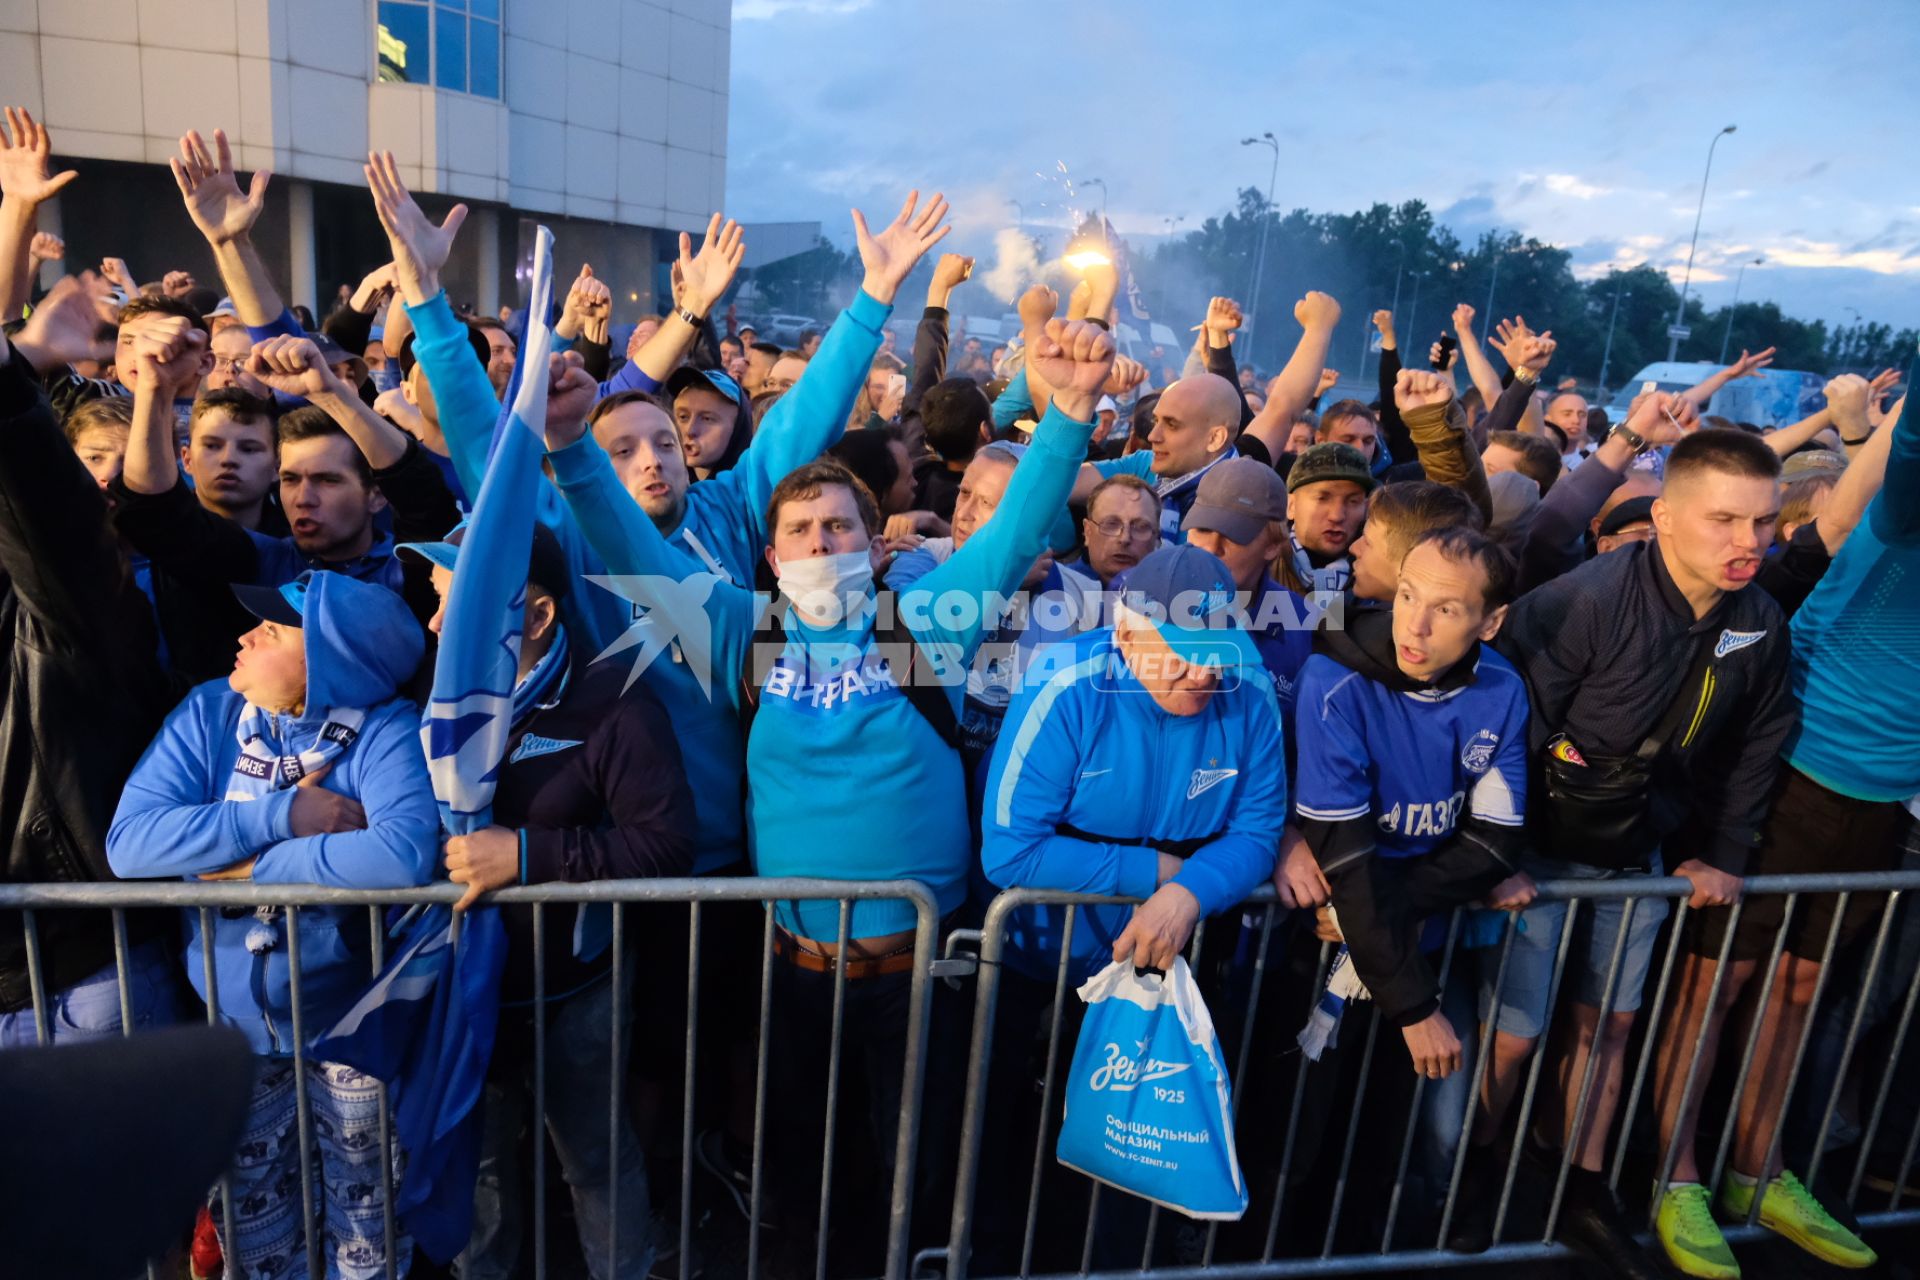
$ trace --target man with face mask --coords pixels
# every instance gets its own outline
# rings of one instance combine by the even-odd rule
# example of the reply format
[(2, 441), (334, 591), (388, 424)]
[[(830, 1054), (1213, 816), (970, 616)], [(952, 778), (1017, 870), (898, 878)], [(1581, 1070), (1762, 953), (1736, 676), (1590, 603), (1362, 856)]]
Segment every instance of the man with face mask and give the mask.
[[(973, 860), (957, 726), (964, 691), (956, 673), (968, 669), (990, 626), (988, 602), (1017, 588), (1043, 550), (1092, 433), (1095, 404), (1113, 361), (1112, 339), (1096, 326), (1055, 320), (1031, 355), (1055, 390), (1053, 405), (1005, 485), (1002, 517), (986, 522), (958, 551), (900, 596), (889, 634), (905, 633), (902, 643), (883, 645), (873, 584), (873, 542), (880, 520), (872, 496), (834, 461), (808, 465), (781, 480), (769, 501), (767, 562), (780, 580), (779, 642), (755, 655), (757, 604), (753, 594), (700, 569), (628, 497), (598, 447), (581, 439), (582, 425), (548, 421), (550, 458), (561, 487), (593, 544), (656, 621), (686, 646), (688, 660), (753, 716), (748, 739), (747, 830), (756, 871), (764, 875), (918, 879), (930, 887), (944, 913), (962, 905)], [(808, 1122), (822, 1096), (840, 925), (836, 903), (777, 903), (773, 1054), (782, 1064), (783, 1121), (772, 1166), (805, 1178), (820, 1131)], [(876, 1117), (897, 1114), (900, 1057), (911, 980), (914, 912), (899, 902), (861, 901), (850, 909), (846, 974), (858, 994), (847, 1002), (846, 1043), (866, 1058)], [(785, 1196), (794, 1245), (806, 1237), (813, 1214), (805, 1189), (796, 1185)], [(921, 1141), (929, 1170), (945, 1159), (937, 1133)], [(892, 1156), (893, 1137), (874, 1134), (883, 1162)]]

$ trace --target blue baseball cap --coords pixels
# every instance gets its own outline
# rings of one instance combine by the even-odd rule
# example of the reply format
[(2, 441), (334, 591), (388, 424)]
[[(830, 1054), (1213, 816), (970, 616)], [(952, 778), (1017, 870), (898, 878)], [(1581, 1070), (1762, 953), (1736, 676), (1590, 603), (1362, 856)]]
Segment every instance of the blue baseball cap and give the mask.
[(746, 404), (745, 392), (732, 377), (718, 369), (698, 369), (683, 364), (669, 376), (664, 387), (669, 403), (689, 388), (709, 389), (716, 392), (738, 406)]
[[(572, 578), (567, 557), (556, 535), (544, 524), (536, 521), (533, 526), (527, 579), (557, 599), (567, 597)], [(410, 553), (433, 565), (451, 572), (456, 570), (459, 550), (471, 525), (462, 520), (442, 541), (401, 543), (396, 546), (396, 553)]]
[(1148, 619), (1177, 656), (1190, 663), (1226, 667), (1260, 665), (1261, 659), (1253, 640), (1237, 621), (1233, 608), (1237, 592), (1233, 578), (1221, 560), (1200, 548), (1185, 544), (1163, 544), (1113, 582), (1121, 606)]

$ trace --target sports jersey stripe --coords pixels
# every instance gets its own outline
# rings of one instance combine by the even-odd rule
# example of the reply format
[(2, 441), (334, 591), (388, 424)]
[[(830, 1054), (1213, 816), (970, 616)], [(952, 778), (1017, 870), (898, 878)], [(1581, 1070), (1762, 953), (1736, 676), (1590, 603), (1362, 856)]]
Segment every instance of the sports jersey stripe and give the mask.
[(1068, 687), (1085, 677), (1097, 673), (1106, 663), (1103, 655), (1086, 659), (1055, 675), (1034, 698), (1013, 739), (995, 803), (995, 821), (1002, 827), (1011, 825), (1012, 803), (1025, 760), (1054, 703)]

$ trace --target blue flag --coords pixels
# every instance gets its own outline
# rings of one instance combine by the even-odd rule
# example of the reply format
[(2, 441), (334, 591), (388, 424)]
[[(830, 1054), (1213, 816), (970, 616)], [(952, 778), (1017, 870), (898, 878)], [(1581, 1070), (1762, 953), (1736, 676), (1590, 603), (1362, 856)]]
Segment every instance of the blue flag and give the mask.
[[(395, 1133), (409, 1161), (395, 1202), (404, 1226), (430, 1258), (447, 1263), (464, 1248), (470, 1235), (481, 1117), (478, 1110), (497, 1025), (499, 983), (508, 943), (496, 908), (467, 911), (456, 947), (452, 909), (437, 904), (409, 920), (382, 975), (314, 1051), (387, 1081), (395, 1090)], [(527, 558), (544, 445), (552, 303), (552, 232), (540, 226), (536, 236), (527, 334), (493, 436), (485, 477), (473, 508), (447, 599), (430, 702), (422, 720), (422, 738), (444, 828), (454, 836), (489, 826), (493, 793), (512, 728), (512, 704), (523, 631)]]

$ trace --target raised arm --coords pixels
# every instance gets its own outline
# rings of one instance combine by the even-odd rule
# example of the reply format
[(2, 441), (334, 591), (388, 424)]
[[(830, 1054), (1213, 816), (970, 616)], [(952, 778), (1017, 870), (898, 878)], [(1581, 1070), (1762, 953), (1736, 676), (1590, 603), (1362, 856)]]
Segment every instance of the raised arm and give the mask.
[(1473, 502), (1490, 525), (1493, 520), (1493, 501), (1483, 463), (1467, 432), (1465, 415), (1449, 379), (1443, 374), (1427, 370), (1402, 369), (1391, 394), (1428, 480), (1460, 489)]
[(116, 359), (134, 375), (134, 411), (122, 476), (127, 489), (145, 496), (167, 492), (179, 482), (180, 461), (175, 452), (175, 397), (191, 394), (201, 375), (200, 364), (207, 345), (206, 335), (179, 316), (151, 314), (135, 318), (122, 328)]
[(467, 205), (457, 203), (438, 227), (432, 223), (407, 191), (390, 152), (371, 153), (363, 169), (393, 255), (396, 285), (416, 332), (412, 354), (424, 369), (436, 403), (440, 427), (464, 493), (479, 495), (500, 406), (485, 370), (468, 342), (466, 325), (452, 313), (439, 279), (458, 231), (467, 216)]
[(1704, 413), (1713, 395), (1730, 382), (1743, 377), (1757, 376), (1773, 361), (1775, 348), (1770, 347), (1757, 353), (1749, 354), (1745, 349), (1734, 363), (1718, 371), (1698, 384), (1680, 393)]
[[(1014, 472), (992, 520), (978, 530), (951, 558), (920, 580), (915, 590), (931, 592), (936, 599), (946, 589), (980, 596), (986, 592), (1012, 592), (1044, 549), (1053, 525), (1066, 504), (1093, 431), (1098, 398), (1110, 372), (1114, 357), (1113, 339), (1103, 328), (1088, 321), (1069, 322), (1051, 319), (1027, 357), (1054, 388), (1053, 401)], [(989, 620), (981, 610), (964, 626), (945, 626), (936, 610), (927, 639), (957, 646), (963, 659), (970, 660)]]
[(1242, 313), (1237, 303), (1230, 298), (1214, 297), (1210, 301), (1203, 327), (1206, 340), (1206, 358), (1208, 371), (1225, 379), (1234, 390), (1241, 407), (1239, 429), (1243, 430), (1254, 420), (1254, 414), (1239, 383), (1237, 366), (1232, 349), (1232, 334), (1242, 325)]
[(121, 556), (99, 490), (65, 439), (41, 387), (40, 376), (92, 354), (97, 318), (86, 277), (68, 277), (57, 284), (9, 344), (0, 343), (0, 478), (0, 571), (9, 581), (22, 611), (38, 619), (61, 644), (89, 652), (107, 652), (120, 627)]
[(1310, 291), (1294, 308), (1294, 316), (1304, 329), (1291, 358), (1271, 385), (1267, 402), (1246, 429), (1266, 445), (1272, 458), (1281, 456), (1294, 420), (1306, 411), (1318, 394), (1320, 375), (1325, 367), (1332, 334), (1342, 312), (1337, 301), (1329, 294)]
[(926, 252), (947, 235), (951, 224), (942, 224), (949, 205), (939, 193), (921, 208), (918, 191), (910, 192), (895, 220), (875, 234), (858, 209), (853, 211), (856, 237), (865, 272), (860, 290), (831, 327), (803, 374), (769, 411), (733, 470), (740, 476), (758, 537), (765, 538), (764, 512), (776, 483), (793, 469), (820, 456), (844, 435), (847, 420), (876, 353), (898, 288)]
[(1472, 306), (1464, 303), (1455, 307), (1452, 318), (1460, 356), (1466, 367), (1471, 383), (1480, 393), (1483, 403), (1490, 408), (1500, 397), (1502, 388), (1499, 376), (1493, 367), (1473, 330), (1473, 323), (1476, 313)]
[(366, 405), (352, 388), (331, 371), (310, 339), (282, 336), (256, 344), (247, 362), (247, 370), (275, 392), (300, 397), (322, 410), (348, 434), (371, 468), (378, 472), (398, 465), (408, 452), (409, 437)]
[(6, 129), (0, 135), (0, 321), (17, 320), (30, 298), (33, 280), (32, 245), (36, 235), (36, 214), (40, 203), (56, 194), (77, 176), (77, 170), (49, 176), (50, 139), (47, 130), (23, 108), (7, 107), (4, 112)]
[(913, 353), (913, 371), (902, 405), (901, 421), (909, 456), (917, 459), (924, 451), (924, 433), (919, 408), (927, 393), (946, 378), (948, 368), (950, 297), (953, 289), (970, 279), (974, 265), (973, 257), (943, 253), (938, 260), (929, 283), (925, 310), (916, 330)]
[(1834, 425), (1833, 411), (1830, 405), (1795, 423), (1769, 432), (1763, 439), (1777, 455), (1783, 458), (1810, 442), (1819, 432)]
[[(1864, 447), (1849, 468), (1863, 466), (1884, 437), (1888, 442), (1884, 473), (1884, 489), (1870, 509), (1874, 533), (1887, 544), (1909, 544), (1920, 538), (1920, 418), (1904, 420), (1904, 396), (1878, 430), (1874, 440)], [(1829, 506), (1841, 497), (1837, 488)]]
[(223, 130), (214, 130), (212, 149), (196, 130), (180, 138), (180, 157), (168, 161), (191, 219), (207, 241), (239, 319), (251, 329), (274, 327), (287, 308), (272, 282), (251, 241), (251, 231), (263, 210), (271, 173), (263, 169), (255, 172), (244, 196), (240, 190), (227, 137)]

